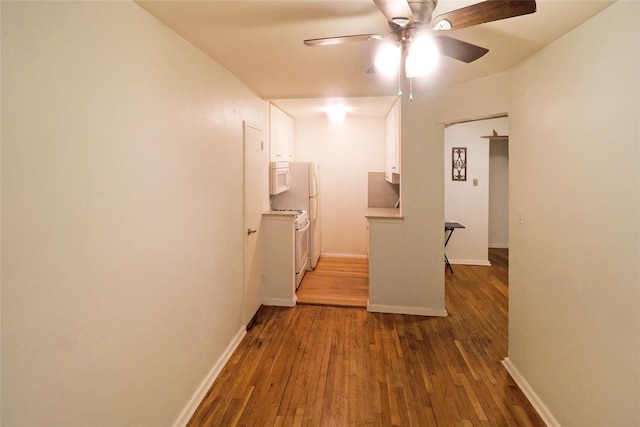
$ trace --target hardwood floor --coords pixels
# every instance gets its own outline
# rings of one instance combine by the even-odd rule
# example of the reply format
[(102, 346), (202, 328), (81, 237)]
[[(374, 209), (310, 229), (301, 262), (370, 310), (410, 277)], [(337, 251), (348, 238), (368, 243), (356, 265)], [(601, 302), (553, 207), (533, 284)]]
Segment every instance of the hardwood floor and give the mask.
[(350, 258), (320, 257), (315, 270), (306, 273), (297, 291), (298, 304), (317, 304), (362, 307), (366, 307), (368, 299), (368, 259), (362, 258)]
[(545, 426), (500, 363), (507, 353), (507, 320), (508, 288), (505, 257), (492, 259), (493, 267), (455, 266), (455, 274), (446, 273), (446, 307), (450, 315), (445, 318), (369, 313), (363, 308), (311, 305), (299, 305), (293, 308), (264, 307), (259, 311), (255, 325), (248, 333), (223, 370), (191, 420), (189, 426), (231, 426), (235, 425), (292, 426)]

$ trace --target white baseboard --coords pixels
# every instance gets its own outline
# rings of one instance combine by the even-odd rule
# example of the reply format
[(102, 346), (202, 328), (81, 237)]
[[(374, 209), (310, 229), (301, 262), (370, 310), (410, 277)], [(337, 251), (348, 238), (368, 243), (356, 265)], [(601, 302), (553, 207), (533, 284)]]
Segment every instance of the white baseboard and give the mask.
[(449, 263), (453, 265), (465, 265), (486, 266), (491, 266), (491, 263), (487, 260), (479, 260), (457, 259), (453, 259), (449, 258)]
[(367, 303), (367, 311), (372, 312), (396, 314), (419, 315), (423, 316), (438, 317), (447, 317), (448, 315), (447, 311), (443, 308), (441, 309), (418, 307), (395, 306), (383, 305), (379, 305)]
[(526, 397), (548, 427), (561, 427), (560, 423), (555, 418), (548, 408), (515, 366), (507, 356), (502, 362), (503, 365)]
[(243, 325), (219, 359), (217, 360), (212, 368), (193, 394), (182, 411), (173, 424), (173, 427), (182, 427), (186, 426), (211, 387), (218, 376), (246, 334), (246, 325)]
[(263, 305), (268, 306), (294, 307), (296, 304), (297, 300), (297, 296), (293, 296), (295, 297), (292, 299), (264, 298), (263, 301)]
[(508, 243), (489, 243), (488, 246), (489, 248), (504, 249), (508, 249), (509, 247)]
[(331, 258), (329, 257), (338, 258), (353, 258), (366, 259), (369, 257), (365, 254), (366, 255), (358, 254), (340, 254), (328, 253), (324, 253), (320, 255), (322, 256), (321, 257)]

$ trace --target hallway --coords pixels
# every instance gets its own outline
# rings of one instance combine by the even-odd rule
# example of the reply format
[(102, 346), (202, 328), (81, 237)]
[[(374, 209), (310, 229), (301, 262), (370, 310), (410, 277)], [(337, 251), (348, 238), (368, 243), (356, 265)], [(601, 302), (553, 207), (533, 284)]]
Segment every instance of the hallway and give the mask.
[(435, 426), (474, 425), (545, 426), (500, 362), (507, 354), (507, 308), (508, 304), (507, 251), (502, 249), (492, 256), (493, 266), (456, 266), (455, 275), (447, 274), (446, 299), (449, 317), (441, 318), (373, 313), (357, 308), (301, 304), (293, 308), (262, 307), (256, 322), (221, 373), (191, 421), (190, 426), (217, 425), (324, 425)]

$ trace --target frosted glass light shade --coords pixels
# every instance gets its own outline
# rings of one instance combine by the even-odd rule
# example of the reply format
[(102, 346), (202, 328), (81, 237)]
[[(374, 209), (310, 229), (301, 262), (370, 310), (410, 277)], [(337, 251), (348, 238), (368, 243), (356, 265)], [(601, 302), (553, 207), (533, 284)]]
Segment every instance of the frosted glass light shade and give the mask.
[(379, 49), (376, 55), (374, 64), (377, 71), (388, 76), (394, 75), (398, 71), (401, 53), (400, 47), (396, 45), (388, 43), (384, 43)]
[(326, 109), (327, 115), (331, 123), (339, 123), (344, 122), (347, 113), (346, 108), (342, 105), (332, 105)]
[(410, 78), (421, 76), (428, 74), (433, 70), (434, 70), (439, 61), (439, 51), (433, 39), (425, 36), (415, 39), (412, 43), (407, 53), (407, 57), (405, 61), (405, 72), (407, 77)]

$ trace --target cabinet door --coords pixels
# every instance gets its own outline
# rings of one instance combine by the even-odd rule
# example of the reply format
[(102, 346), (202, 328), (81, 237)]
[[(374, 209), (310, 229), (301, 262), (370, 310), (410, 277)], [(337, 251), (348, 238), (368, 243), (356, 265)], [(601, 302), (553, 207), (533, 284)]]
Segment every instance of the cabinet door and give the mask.
[(280, 161), (284, 160), (278, 156), (279, 152), (279, 148), (278, 144), (280, 131), (280, 127), (279, 114), (280, 110), (276, 107), (270, 103), (269, 111), (269, 115), (270, 133), (269, 137), (270, 149), (270, 161)]
[(295, 122), (293, 118), (272, 104), (270, 106), (270, 157), (271, 161), (294, 161), (295, 137)]
[(394, 184), (400, 184), (400, 102), (396, 101), (386, 118), (385, 123), (385, 176), (387, 181)]
[(290, 116), (286, 114), (283, 114), (282, 122), (280, 143), (281, 145), (281, 153), (283, 157), (286, 161), (294, 161), (295, 143), (295, 120)]

